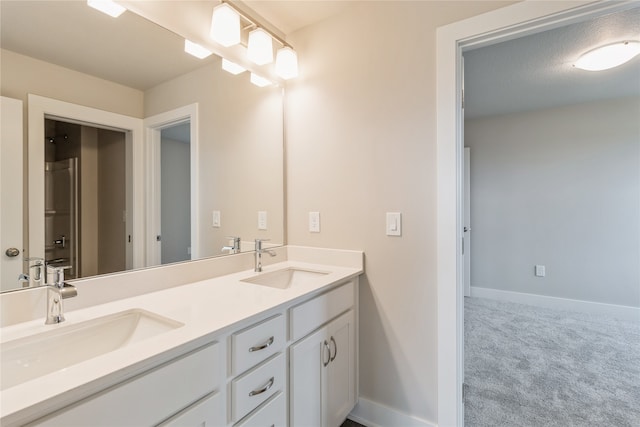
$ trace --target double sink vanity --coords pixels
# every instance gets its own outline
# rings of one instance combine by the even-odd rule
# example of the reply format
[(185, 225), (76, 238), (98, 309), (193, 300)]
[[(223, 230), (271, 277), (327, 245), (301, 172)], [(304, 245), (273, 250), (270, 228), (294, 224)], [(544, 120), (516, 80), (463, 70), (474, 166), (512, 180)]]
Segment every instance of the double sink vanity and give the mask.
[(3, 322), (1, 341), (1, 425), (6, 426), (133, 426), (339, 426), (357, 402), (358, 277), (363, 271), (363, 252), (285, 246), (275, 249), (276, 256), (265, 261), (263, 272), (254, 272), (250, 253), (74, 281), (79, 296), (67, 301), (66, 322), (45, 326), (41, 295), (47, 289), (35, 289), (2, 294)]

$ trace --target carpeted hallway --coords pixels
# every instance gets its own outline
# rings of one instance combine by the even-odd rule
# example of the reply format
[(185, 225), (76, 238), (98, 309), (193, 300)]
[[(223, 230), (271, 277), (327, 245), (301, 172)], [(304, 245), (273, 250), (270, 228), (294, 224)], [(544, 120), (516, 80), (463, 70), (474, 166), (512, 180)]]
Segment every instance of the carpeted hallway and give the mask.
[(601, 316), (567, 312), (477, 298), (465, 298), (465, 382), (467, 386), (465, 409), (465, 426), (470, 427), (496, 427), (500, 426), (535, 427), (601, 426), (640, 427), (640, 322), (621, 321)]

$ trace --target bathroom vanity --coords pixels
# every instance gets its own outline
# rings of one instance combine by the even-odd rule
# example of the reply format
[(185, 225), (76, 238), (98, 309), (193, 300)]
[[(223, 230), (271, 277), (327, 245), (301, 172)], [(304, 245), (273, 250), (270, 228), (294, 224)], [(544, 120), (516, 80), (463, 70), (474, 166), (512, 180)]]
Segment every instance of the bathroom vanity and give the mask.
[[(358, 276), (363, 273), (362, 252), (289, 247), (283, 247), (275, 260), (259, 273), (245, 268), (252, 254), (239, 254), (210, 261), (237, 271), (173, 287), (165, 284), (163, 289), (66, 311), (66, 322), (58, 325), (44, 325), (44, 317), (2, 327), (2, 426), (69, 426), (159, 425), (166, 426), (338, 426), (356, 404), (358, 392)], [(94, 285), (106, 291), (132, 281), (125, 273)], [(135, 281), (145, 282), (162, 269), (169, 275), (176, 275), (178, 266), (139, 271)], [(79, 301), (83, 296), (83, 283), (77, 283)], [(204, 261), (188, 268), (209, 268)]]

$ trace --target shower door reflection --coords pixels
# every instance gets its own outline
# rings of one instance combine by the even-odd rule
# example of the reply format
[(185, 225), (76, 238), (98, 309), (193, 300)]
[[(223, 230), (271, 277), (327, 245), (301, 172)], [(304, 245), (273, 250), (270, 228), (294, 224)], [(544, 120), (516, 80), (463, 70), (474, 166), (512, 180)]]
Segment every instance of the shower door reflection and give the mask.
[(76, 278), (78, 274), (78, 163), (77, 157), (45, 163), (45, 263), (59, 267), (69, 267), (65, 272), (65, 277)]

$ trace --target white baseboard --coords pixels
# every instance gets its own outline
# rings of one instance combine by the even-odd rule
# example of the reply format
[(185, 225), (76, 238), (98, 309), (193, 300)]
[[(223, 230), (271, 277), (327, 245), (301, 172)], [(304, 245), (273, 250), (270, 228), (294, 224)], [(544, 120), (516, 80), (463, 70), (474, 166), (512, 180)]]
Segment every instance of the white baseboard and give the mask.
[(358, 403), (349, 415), (348, 418), (367, 427), (423, 427), (436, 427), (436, 425), (421, 419), (408, 415), (404, 414), (386, 406), (379, 404), (367, 399), (360, 397)]
[(640, 321), (640, 308), (634, 307), (609, 304), (547, 296), (486, 288), (471, 286), (471, 297), (485, 298), (524, 304), (548, 308), (559, 309), (594, 314), (606, 315), (620, 319), (634, 321)]

